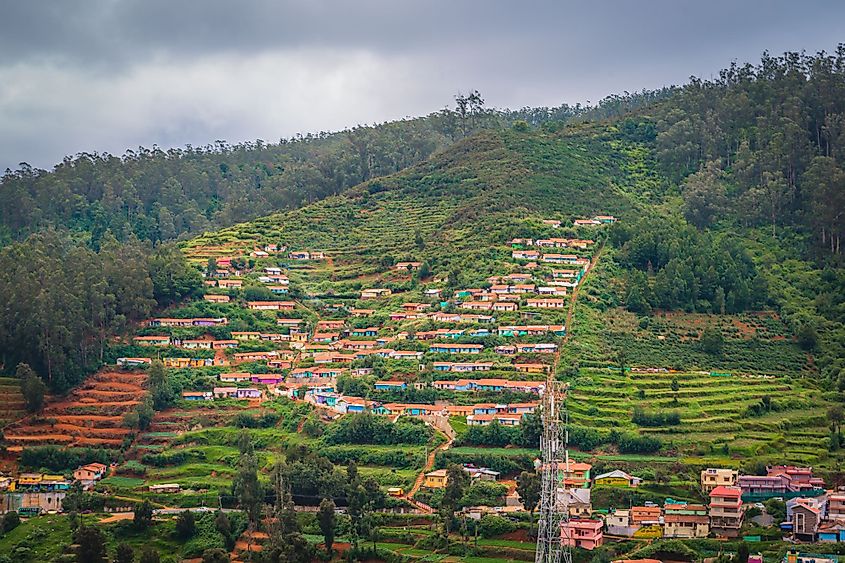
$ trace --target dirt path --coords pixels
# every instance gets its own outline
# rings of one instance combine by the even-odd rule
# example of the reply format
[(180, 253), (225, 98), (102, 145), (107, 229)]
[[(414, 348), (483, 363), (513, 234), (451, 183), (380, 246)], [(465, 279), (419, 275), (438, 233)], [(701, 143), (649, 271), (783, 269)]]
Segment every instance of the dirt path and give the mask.
[(453, 441), (452, 437), (447, 436), (447, 441), (435, 448), (428, 454), (425, 465), (416, 479), (412, 487), (404, 497), (413, 505), (427, 514), (431, 514), (433, 510), (430, 506), (414, 499), (414, 495), (419, 491), (424, 481), (426, 473), (432, 470), (435, 462), (436, 454), (440, 451), (444, 451), (452, 446)]
[[(597, 266), (604, 248), (604, 242), (602, 244), (592, 258), (590, 265), (581, 281), (575, 287), (572, 294), (569, 308), (566, 319), (566, 332), (563, 339), (564, 344), (569, 340), (571, 333), (571, 326), (579, 291), (592, 271)], [(561, 352), (558, 349), (558, 354)]]

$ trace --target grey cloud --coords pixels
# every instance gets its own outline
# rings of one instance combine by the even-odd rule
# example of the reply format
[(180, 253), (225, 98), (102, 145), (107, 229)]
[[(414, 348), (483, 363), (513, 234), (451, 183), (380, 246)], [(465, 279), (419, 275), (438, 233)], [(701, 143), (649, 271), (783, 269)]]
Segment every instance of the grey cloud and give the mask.
[(354, 124), (428, 113), (446, 105), (458, 89), (479, 88), (491, 105), (512, 107), (596, 101), (608, 94), (684, 82), (689, 75), (711, 76), (732, 60), (755, 61), (762, 51), (833, 49), (841, 39), (841, 22), (845, 20), (845, 3), (837, 1), (735, 0), (570, 1), (366, 0), (259, 0), (240, 2), (217, 0), (160, 0), (20, 1), (0, 0), (0, 169), (25, 161), (47, 168), (65, 155), (88, 149), (121, 154), (125, 148), (156, 143), (162, 146), (201, 144), (215, 140), (276, 139), (302, 131), (337, 129)]

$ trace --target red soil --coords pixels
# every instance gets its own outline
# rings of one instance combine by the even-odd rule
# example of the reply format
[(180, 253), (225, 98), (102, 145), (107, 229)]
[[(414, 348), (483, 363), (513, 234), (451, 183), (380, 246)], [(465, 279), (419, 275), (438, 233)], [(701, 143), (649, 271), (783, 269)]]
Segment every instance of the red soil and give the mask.
[[(146, 377), (144, 373), (104, 371), (93, 375), (67, 397), (49, 399), (42, 412), (19, 421), (6, 429), (5, 436), (10, 445), (51, 444), (73, 446), (85, 445), (90, 446), (119, 447), (130, 430), (122, 427), (123, 416), (141, 402), (145, 392), (143, 387)], [(84, 411), (96, 408), (100, 412), (88, 414)]]

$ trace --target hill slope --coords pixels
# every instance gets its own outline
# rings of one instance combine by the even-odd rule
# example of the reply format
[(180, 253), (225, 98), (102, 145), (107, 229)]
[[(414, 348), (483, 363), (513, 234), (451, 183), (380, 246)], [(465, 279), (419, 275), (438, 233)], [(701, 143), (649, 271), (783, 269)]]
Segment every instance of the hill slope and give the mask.
[(463, 141), (431, 159), (398, 174), (373, 180), (342, 194), (291, 212), (280, 213), (195, 238), (184, 246), (189, 256), (199, 263), (209, 256), (248, 252), (256, 244), (281, 243), (293, 250), (318, 250), (327, 252), (338, 264), (358, 264), (357, 274), (376, 272), (385, 254), (397, 259), (406, 256), (427, 260), (438, 272), (472, 263), (479, 282), (489, 274), (494, 260), (489, 247), (502, 244), (545, 217), (565, 220), (595, 213), (638, 214), (660, 200), (663, 183), (649, 164), (650, 152), (644, 145), (628, 138), (612, 127), (585, 126), (559, 133), (502, 131), (487, 131)]

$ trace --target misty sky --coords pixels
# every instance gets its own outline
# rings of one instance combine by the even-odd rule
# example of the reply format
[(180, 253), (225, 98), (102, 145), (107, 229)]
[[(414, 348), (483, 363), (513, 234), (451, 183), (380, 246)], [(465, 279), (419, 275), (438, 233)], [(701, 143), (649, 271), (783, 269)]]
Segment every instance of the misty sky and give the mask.
[(733, 60), (755, 62), (764, 49), (778, 55), (785, 50), (832, 51), (845, 37), (845, 3), (841, 0), (647, 0), (587, 1), (328, 0), (192, 0), (0, 0), (0, 170), (25, 162), (48, 169), (65, 156), (88, 150), (122, 154), (127, 147), (203, 145), (219, 139), (235, 142), (260, 138), (272, 142), (299, 132), (341, 129), (345, 127), (429, 113), (452, 103), (455, 92), (476, 89), (495, 107), (549, 106), (598, 100), (608, 94), (682, 83), (691, 75), (710, 77)]

